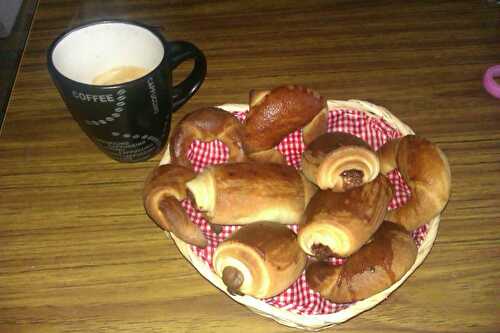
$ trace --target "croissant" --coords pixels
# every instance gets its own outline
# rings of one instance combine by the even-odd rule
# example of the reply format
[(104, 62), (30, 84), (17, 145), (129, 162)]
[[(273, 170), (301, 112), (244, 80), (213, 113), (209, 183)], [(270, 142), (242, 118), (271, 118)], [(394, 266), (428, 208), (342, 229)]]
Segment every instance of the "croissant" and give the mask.
[(208, 107), (195, 110), (183, 117), (173, 131), (171, 136), (169, 149), (172, 163), (195, 169), (187, 155), (190, 146), (194, 140), (208, 141), (219, 140), (227, 146), (228, 150), (228, 162), (244, 161), (246, 157), (243, 147), (243, 126), (234, 115), (221, 109), (213, 107)]
[(344, 191), (371, 181), (379, 174), (380, 166), (377, 154), (372, 150), (370, 146), (361, 139), (351, 134), (338, 132), (324, 134), (316, 138), (306, 149), (303, 154), (302, 165), (302, 170), (304, 174), (309, 180), (317, 185), (322, 189), (331, 189), (334, 191)]
[(415, 135), (408, 135), (401, 138), (390, 141), (382, 146), (378, 152), (381, 165), (381, 172), (386, 174), (394, 168), (398, 169), (411, 191), (411, 197), (406, 204), (397, 209), (389, 211), (385, 219), (402, 225), (409, 231), (414, 230), (427, 223), (440, 214), (449, 200), (451, 187), (451, 173), (447, 158), (440, 148), (426, 139)]
[(417, 254), (417, 247), (410, 235), (402, 226), (388, 222), (384, 222), (373, 236), (372, 240), (346, 260), (342, 266), (334, 266), (325, 262), (317, 262), (310, 264), (306, 270), (306, 281), (309, 286), (323, 297), (335, 303), (349, 303), (365, 299), (389, 287), (406, 274), (415, 262)]
[(252, 91), (250, 95), (250, 109), (244, 124), (244, 143), (245, 150), (248, 154), (271, 149), (280, 143), (282, 139), (292, 132), (308, 124), (318, 113), (327, 108), (327, 101), (316, 92), (308, 88), (296, 85), (289, 85), (275, 88), (269, 91), (256, 92)]
[(392, 196), (392, 187), (385, 176), (379, 175), (375, 180), (360, 187), (354, 188), (345, 192), (334, 192), (330, 190), (319, 190), (311, 199), (305, 211), (303, 220), (299, 227), (298, 236), (298, 241), (303, 251), (321, 260), (331, 256), (342, 257), (348, 257), (358, 250), (373, 234), (381, 224)]
[(204, 235), (197, 225), (190, 220), (182, 206), (181, 201), (186, 198), (186, 189), (185, 185), (187, 181), (195, 177), (195, 173), (190, 169), (180, 166), (168, 164), (159, 166), (153, 169), (146, 179), (143, 191), (143, 202), (147, 215), (162, 229), (171, 232), (185, 242), (200, 247), (207, 247), (207, 241)]
[(209, 167), (186, 184), (198, 209), (204, 212), (210, 221), (215, 224), (226, 224), (241, 225), (263, 220), (288, 224), (295, 224), (299, 223), (306, 206), (316, 189), (314, 185), (309, 182), (295, 168), (285, 165), (270, 163), (260, 163), (242, 162), (214, 165)]
[(303, 271), (307, 260), (305, 255), (297, 244), (294, 232), (284, 225), (270, 222), (256, 222), (242, 227), (223, 242), (218, 245), (213, 256), (213, 266), (216, 273), (223, 281), (230, 293), (248, 295), (258, 298), (266, 298), (274, 296), (280, 293), (290, 286), (300, 275)]

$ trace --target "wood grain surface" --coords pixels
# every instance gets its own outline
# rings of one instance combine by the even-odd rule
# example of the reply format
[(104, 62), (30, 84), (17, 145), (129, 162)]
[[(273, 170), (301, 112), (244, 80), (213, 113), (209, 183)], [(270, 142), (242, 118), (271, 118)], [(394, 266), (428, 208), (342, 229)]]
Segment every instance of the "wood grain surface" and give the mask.
[[(158, 163), (160, 156), (143, 163), (125, 164), (112, 161), (97, 150), (73, 121), (50, 79), (46, 67), (46, 51), (50, 42), (67, 27), (96, 18), (128, 18), (163, 27), (166, 38), (190, 40), (206, 53), (209, 73), (201, 90), (174, 116), (173, 125), (185, 114), (199, 107), (227, 103), (247, 103), (249, 89), (269, 88), (286, 83), (303, 83), (331, 99), (363, 99), (386, 107), (418, 133), (439, 144), (450, 160), (453, 178), (452, 197), (442, 217), (439, 233), (429, 257), (402, 287), (376, 308), (328, 331), (353, 332), (500, 332), (500, 102), (482, 90), (481, 77), (486, 68), (500, 61), (500, 6), (493, 1), (122, 1), (56, 1), (42, 0), (39, 4), (0, 137), (0, 332), (42, 333), (65, 332), (285, 332), (296, 331), (259, 316), (231, 300), (203, 279), (145, 214), (141, 201), (141, 189), (147, 172)], [(177, 80), (191, 69), (187, 63), (175, 71)]]

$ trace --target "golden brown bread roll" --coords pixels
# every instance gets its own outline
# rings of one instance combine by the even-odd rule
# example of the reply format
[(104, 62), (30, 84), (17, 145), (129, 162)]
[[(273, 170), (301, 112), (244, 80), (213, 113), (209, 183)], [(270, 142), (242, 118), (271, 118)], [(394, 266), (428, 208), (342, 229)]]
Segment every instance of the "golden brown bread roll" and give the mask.
[(190, 220), (182, 206), (181, 201), (186, 198), (186, 182), (194, 178), (196, 174), (191, 170), (181, 166), (173, 165), (168, 164), (156, 167), (151, 171), (146, 180), (143, 190), (143, 203), (148, 216), (162, 229), (171, 232), (185, 242), (200, 247), (206, 247), (207, 241), (201, 230)]
[(315, 262), (306, 269), (306, 280), (309, 286), (323, 297), (335, 303), (348, 303), (365, 299), (378, 293), (391, 286), (408, 272), (416, 260), (417, 252), (416, 244), (407, 231), (401, 226), (385, 221), (374, 235), (372, 240), (346, 260), (342, 266), (334, 266), (325, 262)]
[(385, 176), (379, 175), (375, 180), (360, 187), (354, 188), (345, 192), (334, 192), (330, 190), (319, 190), (311, 199), (305, 211), (303, 220), (299, 227), (298, 236), (299, 245), (307, 253), (322, 259), (332, 256), (341, 257), (346, 257), (357, 251), (373, 234), (381, 224), (392, 196), (392, 188)]
[(305, 254), (297, 244), (294, 232), (284, 225), (270, 222), (257, 222), (242, 227), (218, 246), (213, 256), (213, 266), (217, 275), (222, 278), (230, 293), (248, 295), (258, 298), (265, 298), (274, 296), (280, 293), (290, 286), (302, 273), (307, 259)]
[(306, 149), (303, 154), (302, 163), (302, 169), (303, 173), (309, 180), (317, 185), (322, 189), (329, 189), (339, 192), (358, 186), (371, 181), (379, 174), (379, 162), (377, 154), (372, 150), (370, 146), (361, 139), (348, 133), (336, 132), (324, 134), (315, 139)]
[(270, 91), (256, 92), (251, 92), (250, 97), (250, 109), (247, 117), (244, 123), (244, 145), (247, 153), (253, 153), (271, 149), (280, 143), (280, 141), (290, 133), (304, 126), (312, 120), (321, 110), (326, 109), (326, 100), (317, 93), (308, 88), (296, 85), (289, 85), (275, 88)]
[(409, 231), (414, 230), (427, 223), (440, 214), (449, 200), (451, 185), (451, 173), (447, 158), (438, 146), (424, 138), (413, 135), (409, 135), (390, 141), (381, 147), (378, 152), (381, 163), (381, 171), (386, 174), (393, 169), (397, 168), (411, 190), (411, 197), (406, 204), (397, 209), (390, 211), (386, 217), (387, 220), (403, 225)]
[(215, 140), (219, 140), (227, 146), (229, 150), (229, 155), (228, 162), (233, 162), (244, 161), (246, 158), (242, 143), (243, 137), (243, 126), (234, 115), (221, 109), (213, 107), (208, 107), (196, 110), (186, 115), (178, 124), (175, 128), (172, 133), (169, 149), (172, 163), (181, 165), (189, 168), (193, 168), (187, 156), (188, 151), (191, 144), (194, 140), (198, 140), (207, 142)]
[(241, 225), (263, 220), (288, 224), (294, 224), (299, 223), (305, 208), (316, 189), (314, 185), (310, 183), (296, 170), (291, 166), (269, 163), (243, 162), (215, 165), (207, 168), (186, 184), (198, 208), (205, 213), (212, 224), (228, 224)]

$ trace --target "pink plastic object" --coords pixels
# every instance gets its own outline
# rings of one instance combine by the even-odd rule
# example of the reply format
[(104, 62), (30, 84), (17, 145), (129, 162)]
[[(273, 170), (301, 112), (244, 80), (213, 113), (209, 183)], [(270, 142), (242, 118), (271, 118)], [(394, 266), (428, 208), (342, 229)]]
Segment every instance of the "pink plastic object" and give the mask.
[(494, 78), (496, 77), (500, 78), (500, 65), (496, 65), (491, 67), (485, 72), (485, 73), (483, 77), (483, 85), (487, 92), (488, 92), (493, 96), (500, 99), (500, 85), (496, 82)]

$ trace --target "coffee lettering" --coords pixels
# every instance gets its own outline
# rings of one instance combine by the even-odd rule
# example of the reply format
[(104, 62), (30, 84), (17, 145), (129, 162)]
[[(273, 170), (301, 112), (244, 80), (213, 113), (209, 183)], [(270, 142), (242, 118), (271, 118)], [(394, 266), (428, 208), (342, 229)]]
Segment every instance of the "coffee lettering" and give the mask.
[(81, 92), (73, 91), (72, 92), (73, 97), (82, 101), (89, 102), (90, 102), (110, 103), (115, 101), (113, 95), (111, 94), (99, 95), (95, 95)]
[(156, 91), (156, 87), (154, 83), (153, 78), (150, 77), (147, 81), (148, 87), (150, 92), (150, 96), (153, 108), (154, 114), (158, 114), (159, 112), (158, 100)]

